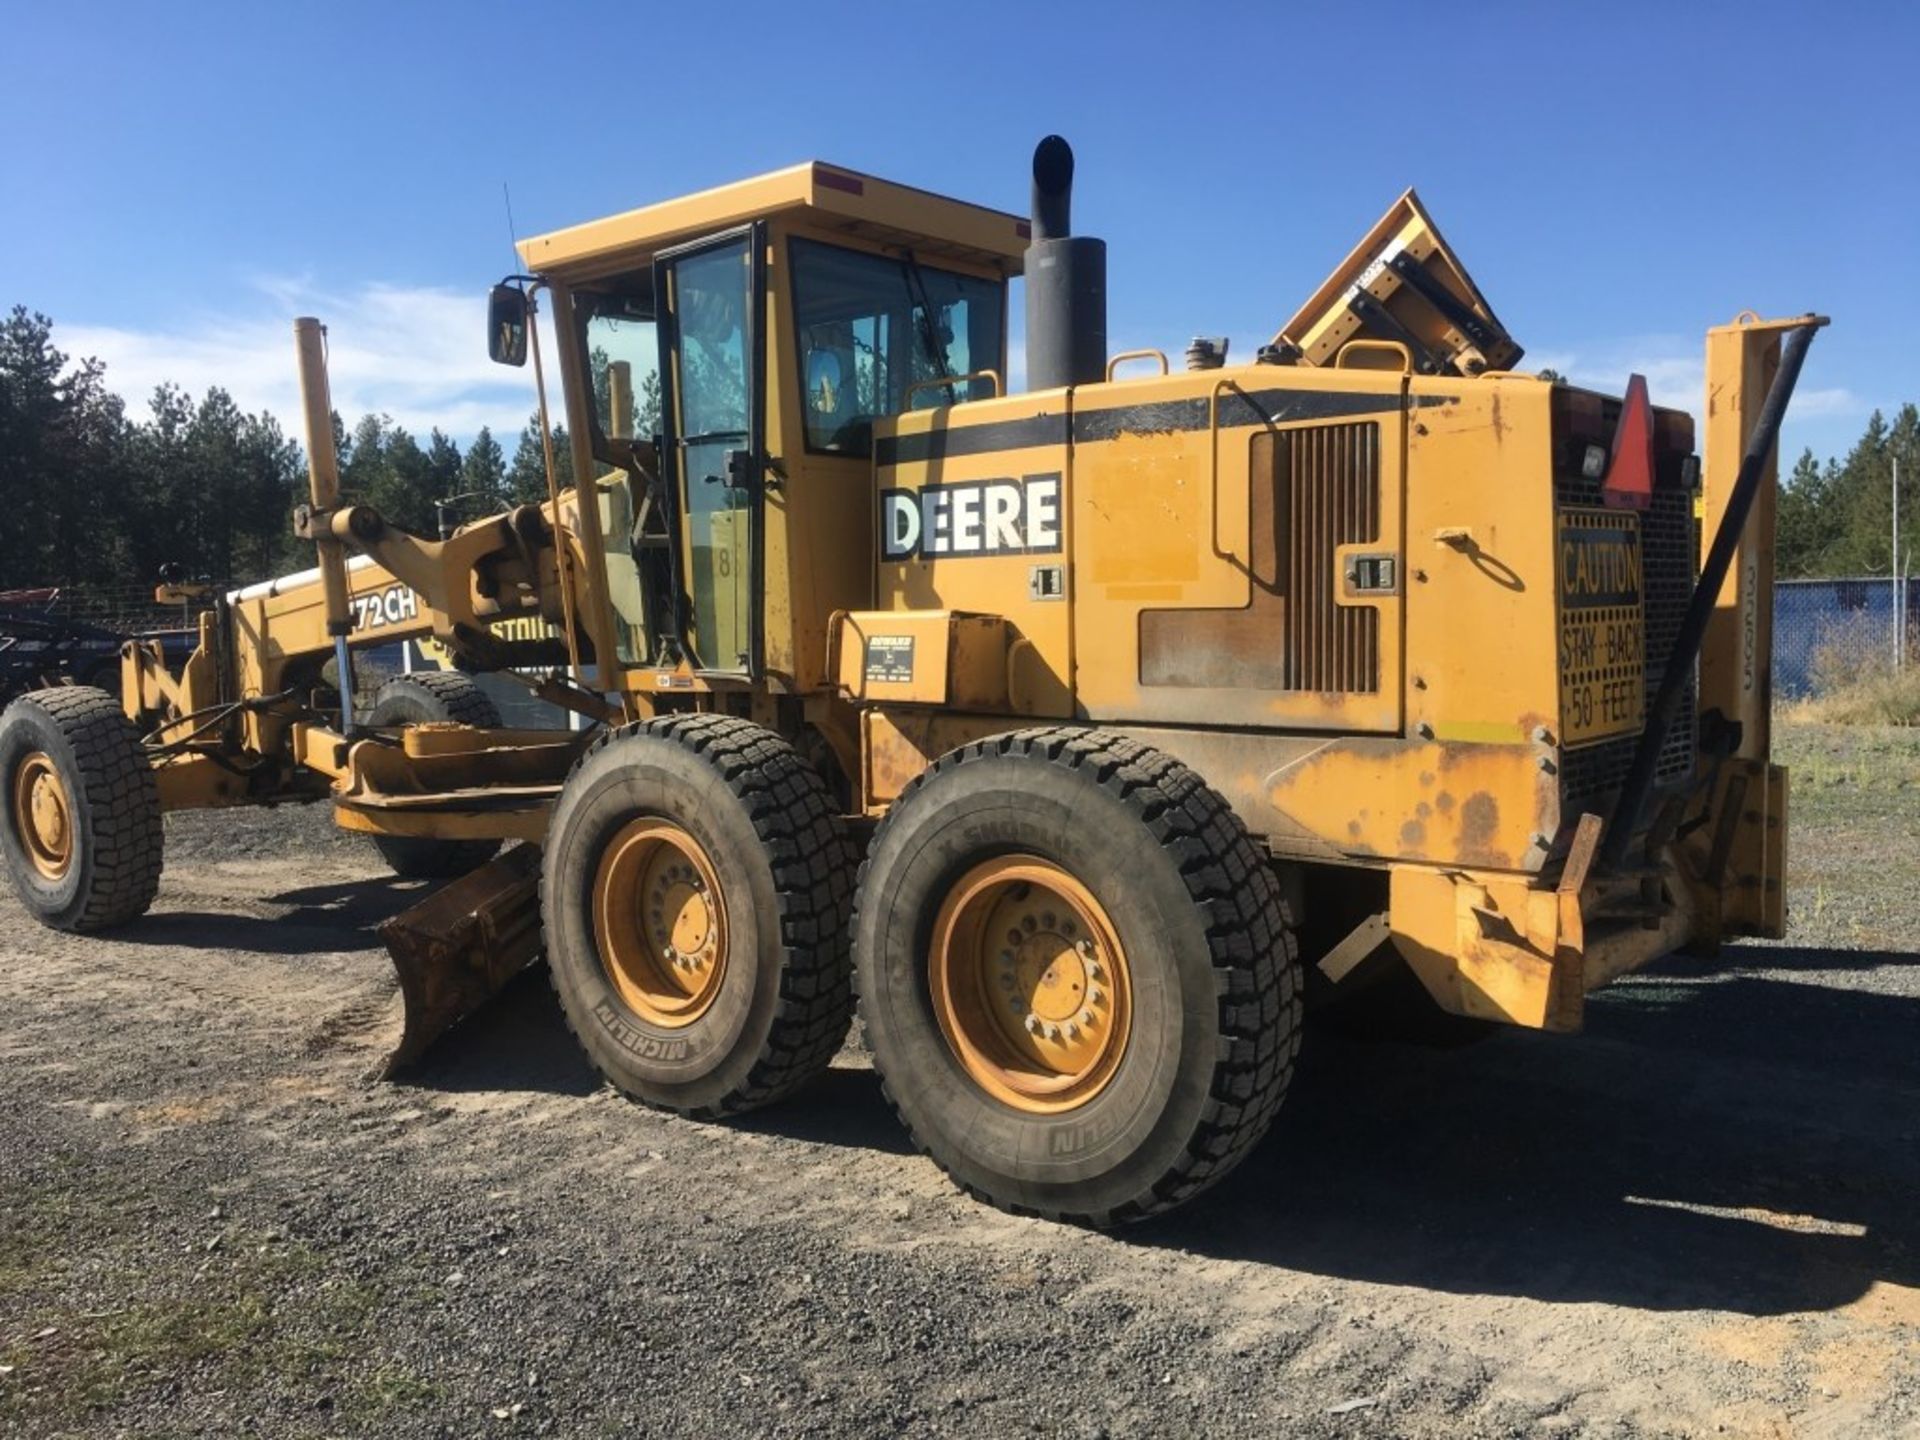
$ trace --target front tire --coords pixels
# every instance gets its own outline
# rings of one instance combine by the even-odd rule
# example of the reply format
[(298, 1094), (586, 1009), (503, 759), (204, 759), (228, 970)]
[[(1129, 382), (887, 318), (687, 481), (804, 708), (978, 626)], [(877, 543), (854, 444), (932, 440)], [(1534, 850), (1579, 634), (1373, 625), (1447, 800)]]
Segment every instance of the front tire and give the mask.
[(995, 737), (948, 754), (906, 788), (875, 835), (857, 892), (854, 953), (861, 1014), (886, 1093), (916, 1141), (965, 1189), (1005, 1209), (1104, 1226), (1141, 1218), (1178, 1206), (1228, 1174), (1266, 1131), (1286, 1091), (1299, 1044), (1299, 962), (1274, 870), (1224, 800), (1183, 764), (1140, 743), (1096, 731), (1050, 727)]
[(113, 697), (93, 687), (69, 686), (36, 691), (13, 701), (0, 716), (0, 799), (6, 805), (0, 840), (12, 885), (24, 906), (43, 923), (57, 929), (87, 933), (121, 924), (143, 915), (156, 897), (163, 860), (164, 835), (156, 780), (138, 734)]
[(577, 762), (556, 806), (545, 843), (542, 902), (549, 971), (568, 1024), (599, 1073), (630, 1098), (697, 1118), (715, 1118), (780, 1100), (825, 1068), (845, 1039), (851, 1012), (846, 942), (852, 867), (824, 783), (785, 740), (744, 720), (705, 714), (665, 717), (605, 735)]

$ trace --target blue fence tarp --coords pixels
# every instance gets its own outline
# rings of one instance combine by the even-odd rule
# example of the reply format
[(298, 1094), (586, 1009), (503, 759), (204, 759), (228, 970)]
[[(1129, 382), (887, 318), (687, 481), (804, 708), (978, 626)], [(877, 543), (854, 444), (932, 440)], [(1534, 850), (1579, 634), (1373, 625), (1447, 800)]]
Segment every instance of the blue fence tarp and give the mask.
[[(1893, 585), (1888, 577), (1780, 581), (1776, 584), (1773, 659), (1773, 693), (1783, 697), (1805, 696), (1818, 690), (1825, 671), (1836, 664), (1848, 668), (1892, 663), (1895, 639)], [(1913, 639), (1920, 630), (1920, 587), (1909, 581), (1905, 587), (1909, 663), (1914, 663)]]

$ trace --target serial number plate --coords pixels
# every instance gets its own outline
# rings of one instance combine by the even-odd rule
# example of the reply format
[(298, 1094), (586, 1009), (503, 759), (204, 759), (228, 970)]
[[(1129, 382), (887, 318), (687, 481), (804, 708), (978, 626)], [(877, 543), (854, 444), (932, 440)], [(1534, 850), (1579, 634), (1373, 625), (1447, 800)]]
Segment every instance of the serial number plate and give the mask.
[(1645, 672), (1642, 555), (1638, 514), (1610, 510), (1568, 509), (1559, 511), (1556, 557), (1560, 614), (1559, 665), (1563, 743), (1570, 746), (1640, 730), (1644, 724)]

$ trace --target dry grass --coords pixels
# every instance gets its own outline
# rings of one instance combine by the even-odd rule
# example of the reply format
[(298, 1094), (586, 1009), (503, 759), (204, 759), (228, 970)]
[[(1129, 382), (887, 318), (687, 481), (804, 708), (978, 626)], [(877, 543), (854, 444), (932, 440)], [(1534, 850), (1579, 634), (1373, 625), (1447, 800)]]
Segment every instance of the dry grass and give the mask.
[(1832, 946), (1905, 952), (1914, 949), (1913, 896), (1920, 895), (1920, 848), (1911, 843), (1916, 813), (1920, 811), (1920, 726), (1796, 723), (1783, 715), (1774, 730), (1773, 759), (1789, 769), (1789, 883), (1790, 933), (1795, 944), (1814, 947)]
[(1920, 726), (1920, 662), (1895, 671), (1883, 649), (1832, 640), (1815, 652), (1812, 670), (1817, 693), (1785, 708), (1785, 719), (1806, 723), (1850, 725)]

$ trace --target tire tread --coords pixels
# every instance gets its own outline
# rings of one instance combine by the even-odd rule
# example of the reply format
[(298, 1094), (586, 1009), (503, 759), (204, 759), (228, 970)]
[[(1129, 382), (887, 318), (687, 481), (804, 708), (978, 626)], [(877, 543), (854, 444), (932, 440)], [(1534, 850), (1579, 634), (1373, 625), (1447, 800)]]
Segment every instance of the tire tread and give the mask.
[[(993, 736), (950, 751), (905, 787), (875, 834), (868, 855), (879, 851), (890, 821), (937, 775), (990, 756), (1028, 757), (1082, 772), (1133, 812), (1172, 860), (1204, 922), (1219, 1002), (1220, 1048), (1204, 1118), (1173, 1165), (1143, 1194), (1108, 1211), (1011, 1209), (1065, 1222), (1109, 1227), (1174, 1209), (1223, 1178), (1249, 1154), (1271, 1123), (1288, 1089), (1300, 1043), (1302, 1004), (1297, 945), (1291, 917), (1275, 872), (1224, 798), (1191, 769), (1163, 752), (1118, 733), (1075, 726), (1043, 726)], [(993, 1205), (1002, 1202), (959, 1176), (919, 1137), (894, 1092), (895, 1081), (882, 1073), (882, 1091), (919, 1151), (932, 1157), (966, 1193)], [(865, 898), (870, 859), (860, 866), (856, 896)]]
[[(668, 716), (606, 731), (589, 745), (574, 767), (599, 750), (641, 731), (672, 742), (700, 756), (741, 803), (762, 843), (773, 874), (783, 958), (774, 1024), (746, 1079), (718, 1102), (696, 1106), (660, 1106), (692, 1119), (713, 1120), (779, 1101), (826, 1069), (843, 1044), (852, 1019), (851, 980), (847, 949), (852, 863), (824, 781), (786, 740), (764, 727), (736, 717), (693, 712)], [(555, 982), (564, 1018), (577, 1043), (583, 1039), (566, 994)], [(550, 904), (543, 871), (542, 911)]]
[(59, 928), (87, 933), (123, 924), (147, 912), (156, 897), (164, 859), (164, 836), (157, 782), (134, 726), (111, 694), (93, 687), (63, 686), (31, 692), (7, 708), (31, 706), (40, 710), (70, 747), (78, 765), (91, 825), (93, 882), (79, 911), (59, 924)]

